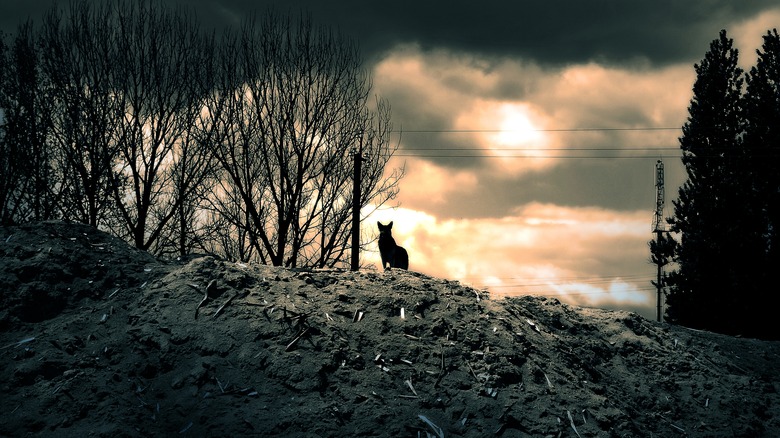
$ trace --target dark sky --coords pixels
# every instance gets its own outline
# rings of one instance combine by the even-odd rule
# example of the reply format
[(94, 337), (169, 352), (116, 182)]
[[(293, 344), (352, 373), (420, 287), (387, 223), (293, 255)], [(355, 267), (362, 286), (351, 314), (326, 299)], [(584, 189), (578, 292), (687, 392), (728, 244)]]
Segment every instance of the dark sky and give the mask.
[[(392, 2), (293, 0), (229, 0), (220, 1), (198, 0), (183, 2), (163, 0), (167, 4), (181, 4), (195, 9), (204, 25), (222, 26), (236, 24), (253, 11), (275, 8), (281, 11), (309, 11), (317, 22), (339, 29), (358, 40), (366, 57), (389, 50), (398, 43), (417, 43), (424, 49), (443, 47), (456, 51), (474, 52), (494, 56), (522, 57), (545, 64), (556, 65), (594, 61), (621, 65), (648, 61), (656, 66), (696, 59), (716, 35), (712, 31), (753, 16), (758, 12), (777, 5), (776, 0), (664, 0), (646, 1), (600, 0), (578, 1), (570, 0), (528, 1), (489, 0), (475, 1), (437, 1), (401, 0)], [(0, 25), (4, 31), (13, 30), (20, 20), (37, 17), (53, 3), (47, 0), (1, 0), (0, 5)], [(67, 5), (68, 1), (60, 1), (59, 5)]]

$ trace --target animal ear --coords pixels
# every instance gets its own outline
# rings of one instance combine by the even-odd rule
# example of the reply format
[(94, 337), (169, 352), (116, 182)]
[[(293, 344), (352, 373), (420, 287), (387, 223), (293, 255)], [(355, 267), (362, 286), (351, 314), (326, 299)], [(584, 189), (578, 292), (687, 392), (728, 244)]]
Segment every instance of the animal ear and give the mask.
[(383, 224), (382, 226), (381, 222), (377, 221), (377, 224), (378, 228), (382, 228)]
[(392, 228), (393, 224), (393, 221), (392, 221), (388, 224), (388, 228)]

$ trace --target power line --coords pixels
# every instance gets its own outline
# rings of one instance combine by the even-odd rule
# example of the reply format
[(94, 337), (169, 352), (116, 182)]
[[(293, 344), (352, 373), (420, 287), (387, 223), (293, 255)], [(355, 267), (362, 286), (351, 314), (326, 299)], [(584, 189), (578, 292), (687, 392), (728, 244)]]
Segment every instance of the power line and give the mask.
[[(395, 151), (392, 155), (398, 157), (439, 158), (499, 158), (552, 159), (650, 159), (669, 158), (680, 159), (680, 146), (650, 146), (633, 147), (626, 147), (505, 147), (404, 147)], [(560, 152), (563, 154), (538, 154), (533, 152)], [(594, 153), (612, 152), (614, 154), (601, 155)], [(642, 155), (631, 155), (631, 153), (642, 152)], [(628, 152), (629, 154), (616, 154), (620, 152)], [(585, 153), (573, 155), (566, 153)], [(671, 155), (672, 151), (679, 151)]]
[(541, 159), (647, 159), (670, 158), (680, 158), (680, 155), (648, 155), (626, 156), (620, 156), (616, 155), (610, 156), (595, 156), (549, 155), (481, 155), (474, 154), (468, 155), (425, 154), (412, 154), (394, 153), (393, 157), (407, 157), (430, 158), (525, 158), (530, 159), (534, 158)]
[(680, 127), (653, 127), (631, 128), (615, 128), (598, 127), (594, 128), (575, 128), (543, 129), (453, 129), (431, 129), (409, 130), (395, 130), (389, 131), (395, 133), (413, 133), (417, 134), (434, 133), (500, 133), (523, 132), (579, 132), (620, 131), (661, 131), (680, 130)]
[[(487, 158), (558, 159), (643, 159), (680, 158), (680, 154), (669, 154), (670, 151), (680, 151), (680, 146), (660, 147), (594, 147), (578, 148), (556, 147), (547, 148), (539, 147), (520, 148), (516, 147), (504, 148), (491, 147), (485, 148), (471, 147), (454, 148), (444, 147), (404, 147), (395, 152), (392, 156), (403, 157), (430, 158)], [(525, 132), (546, 132), (550, 133), (581, 132), (639, 132), (680, 131), (680, 127), (601, 127), (530, 129), (428, 129), (392, 130), (393, 133), (428, 134), (487, 134)], [(605, 156), (591, 155), (538, 155), (530, 152), (622, 152), (625, 151), (641, 151), (646, 153), (667, 152), (660, 155), (609, 155)], [(519, 154), (507, 154), (503, 152), (524, 152)]]
[(550, 148), (539, 147), (529, 148), (522, 147), (518, 148), (477, 148), (479, 147), (470, 148), (430, 147), (432, 148), (414, 147), (405, 147), (401, 150), (408, 151), (414, 151), (418, 150), (423, 151), (433, 150), (440, 151), (449, 151), (453, 150), (460, 151), (612, 151), (637, 150), (644, 151), (667, 150), (679, 150), (680, 146), (668, 147), (627, 147), (623, 148), (617, 147), (605, 147), (583, 148), (568, 148), (564, 147)]

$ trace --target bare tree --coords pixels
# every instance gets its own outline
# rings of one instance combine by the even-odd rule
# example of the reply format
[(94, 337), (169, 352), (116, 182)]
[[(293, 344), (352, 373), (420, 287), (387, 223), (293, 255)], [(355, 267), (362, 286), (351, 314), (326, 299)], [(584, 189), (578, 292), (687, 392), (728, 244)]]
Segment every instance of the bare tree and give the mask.
[[(33, 190), (4, 190), (2, 202), (4, 221), (14, 193), (34, 193), (31, 202), (56, 192), (39, 192), (54, 187), (62, 196), (61, 202), (29, 203), (37, 218), (40, 206), (57, 205), (61, 216), (108, 228), (140, 248), (161, 254), (184, 254), (197, 249), (277, 265), (332, 266), (345, 260), (351, 230), (353, 155), (365, 156), (360, 206), (381, 205), (395, 196), (402, 171), (385, 174), (385, 166), (397, 147), (390, 144), (390, 106), (381, 99), (371, 102), (371, 82), (354, 43), (323, 28), (315, 28), (308, 17), (296, 19), (268, 12), (260, 21), (248, 20), (239, 32), (226, 34), (215, 53), (214, 39), (201, 33), (193, 17), (183, 9), (169, 10), (150, 0), (125, 0), (96, 4), (83, 0), (74, 0), (65, 13), (54, 6), (46, 16), (40, 36), (42, 87), (26, 85), (23, 91), (50, 90), (50, 112), (40, 111), (51, 130), (32, 129), (25, 102), (29, 100), (20, 92), (12, 97), (4, 85), (0, 103), (3, 107), (2, 146), (18, 145), (23, 133), (27, 143), (52, 143), (40, 151), (54, 151), (52, 168), (60, 178), (55, 180), (42, 173)], [(6, 160), (2, 183), (9, 187), (13, 173)], [(2, 68), (5, 85), (11, 70)], [(48, 169), (37, 162), (34, 169)], [(10, 52), (3, 46), (3, 58)]]
[(14, 124), (13, 120), (14, 108), (16, 104), (13, 89), (15, 84), (13, 56), (5, 41), (5, 35), (0, 32), (0, 224), (10, 224), (16, 220), (20, 196), (23, 191), (21, 180), (23, 169), (22, 165), (24, 161), (19, 144), (14, 138)]
[(207, 228), (206, 213), (204, 202), (214, 182), (215, 169), (210, 154), (204, 152), (198, 136), (193, 132), (188, 132), (173, 152), (174, 161), (170, 170), (171, 178), (172, 199), (177, 200), (173, 217), (168, 221), (168, 225), (161, 229), (158, 241), (155, 245), (154, 252), (160, 256), (184, 256), (191, 253), (205, 250), (205, 243), (212, 231)]
[(82, 3), (72, 3), (69, 13), (65, 18), (57, 8), (52, 8), (45, 18), (41, 34), (42, 66), (50, 85), (50, 106), (51, 146), (57, 153), (57, 168), (62, 174), (61, 190), (64, 196), (59, 204), (62, 216), (96, 226), (107, 217), (111, 204), (110, 192), (118, 182), (113, 170), (116, 160), (116, 129), (122, 114), (121, 96), (117, 95), (112, 85), (112, 65), (116, 58), (110, 9), (104, 6), (92, 6)]
[(182, 245), (182, 221), (190, 220), (192, 216), (183, 209), (186, 203), (193, 200), (209, 169), (208, 158), (196, 145), (192, 131), (200, 111), (204, 85), (200, 70), (209, 59), (208, 40), (201, 35), (193, 16), (183, 9), (171, 10), (140, 0), (136, 2), (119, 3), (117, 10), (118, 49), (122, 55), (116, 62), (117, 87), (125, 101), (124, 116), (120, 129), (121, 173), (128, 179), (128, 187), (118, 186), (114, 194), (124, 235), (138, 248), (162, 250), (165, 240), (162, 236), (171, 232), (172, 220), (179, 213), (179, 251), (186, 250), (186, 244)]
[(173, 193), (172, 199), (176, 200), (174, 220), (170, 220), (170, 225), (164, 228), (158, 243), (156, 252), (161, 255), (168, 253), (174, 253), (183, 256), (197, 250), (202, 250), (212, 231), (208, 229), (207, 213), (205, 200), (216, 182), (217, 173), (213, 156), (207, 146), (212, 134), (210, 126), (204, 124), (203, 112), (205, 102), (215, 86), (216, 76), (213, 37), (207, 37), (198, 42), (199, 46), (195, 48), (198, 59), (198, 68), (189, 73), (195, 85), (193, 96), (200, 95), (201, 99), (193, 102), (188, 110), (193, 112), (192, 123), (183, 127), (181, 139), (172, 149), (171, 178)]
[(20, 25), (10, 48), (3, 46), (2, 63), (0, 78), (0, 122), (2, 126), (0, 141), (0, 160), (3, 170), (0, 180), (0, 219), (3, 223), (50, 219), (56, 215), (57, 198), (60, 181), (53, 165), (53, 153), (47, 145), (49, 129), (48, 117), (50, 105), (47, 93), (51, 90), (42, 71), (36, 36), (31, 22)]
[(266, 263), (264, 252), (257, 251), (260, 247), (256, 224), (264, 224), (266, 219), (262, 201), (259, 197), (265, 184), (261, 177), (262, 158), (254, 151), (254, 143), (258, 137), (256, 117), (247, 98), (248, 89), (241, 71), (239, 42), (235, 34), (227, 33), (219, 46), (215, 86), (205, 99), (205, 110), (201, 112), (197, 125), (201, 131), (202, 144), (210, 150), (215, 160), (219, 163), (213, 187), (208, 197), (209, 207), (207, 217), (207, 226), (210, 231), (210, 239), (203, 245), (207, 251), (218, 253), (229, 259), (247, 261), (254, 256)]
[(389, 106), (382, 100), (373, 111), (369, 106), (371, 80), (362, 63), (357, 47), (350, 41), (323, 28), (315, 28), (308, 17), (294, 18), (267, 12), (260, 23), (253, 18), (246, 22), (239, 36), (226, 38), (223, 53), (229, 59), (222, 64), (233, 79), (226, 81), (219, 99), (213, 101), (212, 114), (222, 116), (223, 133), (211, 147), (223, 170), (228, 187), (220, 195), (235, 194), (242, 205), (240, 210), (246, 217), (229, 216), (227, 211), (218, 209), (237, 228), (244, 227), (260, 260), (276, 265), (300, 266), (328, 266), (343, 260), (350, 227), (352, 164), (353, 154), (361, 150), (369, 164), (363, 176), (365, 198), (360, 205), (391, 199), (397, 191), (398, 172), (387, 179), (382, 170), (395, 150), (388, 141), (391, 128)]
[(14, 223), (18, 203), (17, 201), (20, 191), (19, 181), (21, 172), (18, 148), (9, 135), (10, 126), (9, 119), (9, 111), (13, 104), (11, 86), (13, 79), (11, 56), (10, 51), (5, 42), (6, 35), (0, 32), (0, 225)]

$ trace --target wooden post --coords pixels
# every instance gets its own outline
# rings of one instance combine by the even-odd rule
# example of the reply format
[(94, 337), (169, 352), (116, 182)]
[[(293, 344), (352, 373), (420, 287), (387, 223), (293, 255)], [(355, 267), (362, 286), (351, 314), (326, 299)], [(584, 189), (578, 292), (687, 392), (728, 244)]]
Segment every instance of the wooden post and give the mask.
[(362, 151), (359, 150), (354, 153), (354, 167), (353, 190), (352, 217), (352, 237), (351, 260), (351, 271), (359, 271), (360, 232), (360, 219), (361, 191)]

